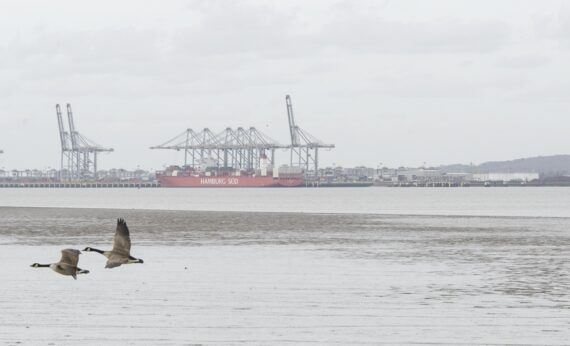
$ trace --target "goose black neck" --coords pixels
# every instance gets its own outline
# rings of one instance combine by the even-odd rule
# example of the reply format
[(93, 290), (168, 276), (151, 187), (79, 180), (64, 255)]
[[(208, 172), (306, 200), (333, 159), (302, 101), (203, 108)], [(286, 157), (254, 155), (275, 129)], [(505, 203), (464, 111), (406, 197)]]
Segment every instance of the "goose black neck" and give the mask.
[(50, 267), (50, 264), (38, 264), (37, 267)]
[(94, 248), (90, 248), (90, 251), (93, 251), (98, 253), (103, 254), (104, 252), (105, 251)]

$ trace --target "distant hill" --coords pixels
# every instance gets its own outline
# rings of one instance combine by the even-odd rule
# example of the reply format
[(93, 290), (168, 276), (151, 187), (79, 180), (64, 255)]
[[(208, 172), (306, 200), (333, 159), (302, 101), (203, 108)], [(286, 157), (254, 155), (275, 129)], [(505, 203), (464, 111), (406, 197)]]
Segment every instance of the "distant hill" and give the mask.
[(542, 156), (518, 159), (506, 161), (495, 161), (485, 162), (479, 165), (470, 165), (456, 164), (440, 166), (439, 169), (445, 172), (483, 173), (516, 172), (532, 172), (539, 173), (544, 177), (570, 175), (570, 155), (554, 155), (552, 156)]

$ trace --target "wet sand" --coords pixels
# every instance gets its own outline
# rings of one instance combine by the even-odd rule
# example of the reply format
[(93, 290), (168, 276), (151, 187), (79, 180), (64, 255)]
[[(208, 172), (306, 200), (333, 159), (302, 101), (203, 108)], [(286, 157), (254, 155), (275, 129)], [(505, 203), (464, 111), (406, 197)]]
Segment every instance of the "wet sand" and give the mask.
[[(267, 213), (43, 208), (0, 208), (0, 344), (118, 344), (306, 344), (471, 344), (566, 345), (570, 339), (570, 231), (570, 218), (544, 218)], [(48, 269), (30, 268), (30, 263), (58, 261), (61, 248), (110, 247), (116, 217), (126, 218), (132, 233), (134, 255), (144, 259), (146, 263), (124, 266), (111, 270), (104, 269), (105, 259), (96, 253), (81, 254), (80, 266), (92, 272), (76, 280), (61, 276)]]

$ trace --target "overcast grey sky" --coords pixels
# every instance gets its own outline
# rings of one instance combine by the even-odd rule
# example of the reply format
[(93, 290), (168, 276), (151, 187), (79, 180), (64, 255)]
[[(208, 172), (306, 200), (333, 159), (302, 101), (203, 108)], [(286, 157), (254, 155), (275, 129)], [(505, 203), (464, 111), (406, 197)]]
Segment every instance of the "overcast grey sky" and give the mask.
[(254, 126), (283, 143), (289, 142), (284, 96), (291, 93), (298, 123), (321, 140), (337, 144), (337, 149), (322, 154), (322, 164), (375, 166), (381, 162), (388, 166), (478, 162), (532, 156), (570, 153), (570, 4), (560, 1), (409, 1), (211, 1), (1, 1), (0, 6), (0, 148), (6, 152), (0, 156), (0, 168), (58, 167), (59, 145), (54, 103), (72, 103), (78, 130), (95, 141), (115, 148), (115, 152), (101, 157), (100, 168), (160, 168), (165, 164), (181, 162), (182, 153), (148, 150), (187, 128), (221, 130), (228, 126)]

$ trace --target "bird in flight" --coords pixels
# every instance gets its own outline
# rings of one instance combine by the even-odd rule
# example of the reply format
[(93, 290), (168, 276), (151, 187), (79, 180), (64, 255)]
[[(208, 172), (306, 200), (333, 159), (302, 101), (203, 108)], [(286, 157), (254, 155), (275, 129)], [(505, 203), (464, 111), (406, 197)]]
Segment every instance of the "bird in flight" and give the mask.
[(117, 226), (114, 238), (113, 248), (109, 251), (100, 250), (92, 247), (86, 247), (83, 251), (89, 252), (93, 251), (103, 255), (108, 258), (105, 268), (112, 268), (117, 267), (123, 264), (138, 263), (144, 263), (144, 260), (136, 258), (130, 255), (131, 243), (129, 230), (124, 219), (121, 218), (117, 220)]
[(35, 263), (30, 266), (35, 268), (44, 267), (49, 267), (54, 271), (62, 275), (71, 276), (75, 279), (77, 279), (77, 274), (87, 274), (90, 272), (77, 267), (79, 259), (80, 251), (75, 249), (65, 249), (61, 251), (61, 258), (59, 262), (50, 264), (43, 264)]

